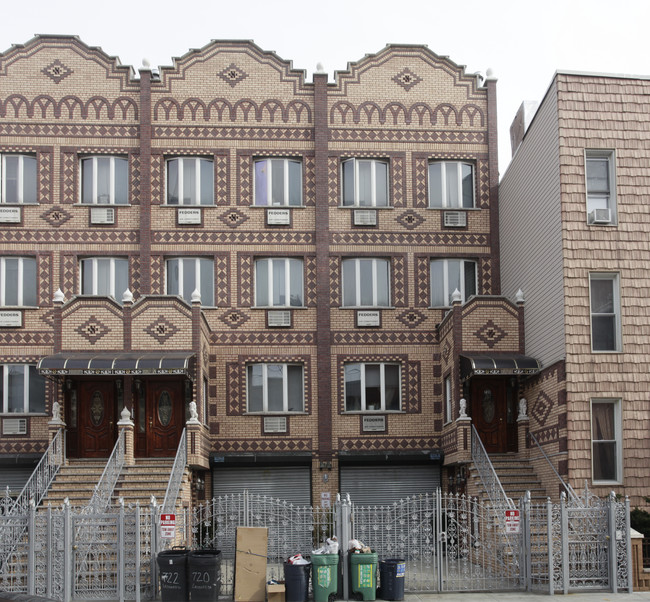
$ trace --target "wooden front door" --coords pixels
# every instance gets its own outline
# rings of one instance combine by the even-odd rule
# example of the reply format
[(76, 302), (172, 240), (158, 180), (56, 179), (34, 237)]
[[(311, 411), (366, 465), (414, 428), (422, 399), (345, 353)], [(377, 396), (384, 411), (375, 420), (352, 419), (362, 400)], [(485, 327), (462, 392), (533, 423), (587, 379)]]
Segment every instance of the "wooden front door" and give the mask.
[(78, 411), (79, 421), (78, 440), (79, 444), (78, 453), (79, 457), (109, 458), (116, 440), (115, 419), (114, 383), (110, 381), (80, 381), (79, 388), (79, 402)]
[(474, 378), (471, 387), (472, 419), (487, 453), (502, 453), (507, 451), (507, 425), (505, 381), (499, 378)]
[(147, 383), (146, 390), (146, 455), (150, 457), (175, 456), (184, 424), (184, 402), (182, 382), (177, 380), (163, 381), (152, 380)]

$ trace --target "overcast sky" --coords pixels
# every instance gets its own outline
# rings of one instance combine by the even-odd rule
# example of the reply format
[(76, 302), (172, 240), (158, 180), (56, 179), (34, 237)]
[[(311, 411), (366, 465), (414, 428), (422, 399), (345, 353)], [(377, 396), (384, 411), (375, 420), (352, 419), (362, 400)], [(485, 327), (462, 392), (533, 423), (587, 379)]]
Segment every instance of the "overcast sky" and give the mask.
[(327, 0), (321, 3), (310, 0), (155, 0), (108, 0), (100, 3), (89, 0), (33, 0), (13, 3), (7, 0), (0, 23), (0, 48), (3, 52), (13, 44), (24, 44), (36, 34), (75, 34), (90, 46), (98, 46), (124, 64), (139, 68), (146, 57), (154, 67), (168, 64), (192, 48), (201, 48), (214, 39), (251, 39), (264, 50), (274, 51), (283, 59), (292, 61), (294, 68), (306, 70), (310, 82), (317, 63), (321, 62), (333, 81), (333, 71), (346, 69), (347, 64), (379, 51), (388, 43), (425, 44), (438, 55), (446, 55), (470, 73), (492, 69), (498, 80), (498, 101), (500, 172), (504, 172), (510, 157), (509, 128), (515, 113), (523, 100), (541, 100), (556, 70), (563, 70), (650, 75), (648, 44), (650, 21), (649, 0), (537, 0), (465, 0), (461, 2), (446, 0)]

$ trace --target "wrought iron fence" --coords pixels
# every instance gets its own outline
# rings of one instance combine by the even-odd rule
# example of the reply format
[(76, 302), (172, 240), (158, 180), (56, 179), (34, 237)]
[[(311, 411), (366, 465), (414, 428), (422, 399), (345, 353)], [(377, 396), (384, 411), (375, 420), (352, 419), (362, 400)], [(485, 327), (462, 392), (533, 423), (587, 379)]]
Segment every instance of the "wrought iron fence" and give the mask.
[(85, 511), (91, 513), (102, 512), (109, 505), (115, 486), (124, 465), (125, 457), (125, 429), (120, 429), (119, 435), (99, 481), (95, 486), (93, 495)]
[(187, 463), (186, 429), (183, 430), (178, 446), (173, 466), (162, 506), (162, 513), (171, 513), (175, 507), (176, 503), (181, 487), (183, 477)]

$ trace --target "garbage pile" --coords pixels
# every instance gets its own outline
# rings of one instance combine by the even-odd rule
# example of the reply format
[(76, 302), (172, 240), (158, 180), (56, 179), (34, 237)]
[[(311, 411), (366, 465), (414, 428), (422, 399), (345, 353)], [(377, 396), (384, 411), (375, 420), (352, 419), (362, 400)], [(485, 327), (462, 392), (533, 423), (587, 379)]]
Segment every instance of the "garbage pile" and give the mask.
[(367, 546), (358, 540), (357, 539), (353, 539), (349, 541), (348, 548), (350, 553), (354, 553), (357, 554), (361, 553), (366, 554), (373, 552), (369, 546)]
[(311, 550), (313, 555), (329, 554), (338, 554), (339, 550), (339, 545), (338, 540), (336, 536), (332, 536), (332, 538), (327, 538), (325, 543), (319, 548), (315, 550)]
[(287, 562), (291, 565), (306, 565), (311, 563), (303, 557), (302, 554), (298, 553), (288, 558)]

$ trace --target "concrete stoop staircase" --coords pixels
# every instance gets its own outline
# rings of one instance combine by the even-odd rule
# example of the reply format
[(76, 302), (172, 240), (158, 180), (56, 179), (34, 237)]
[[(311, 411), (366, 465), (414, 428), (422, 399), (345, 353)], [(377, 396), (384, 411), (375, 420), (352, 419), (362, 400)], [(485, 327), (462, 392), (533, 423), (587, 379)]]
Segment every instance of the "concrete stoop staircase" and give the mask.
[[(149, 504), (152, 494), (160, 505), (163, 502), (174, 458), (136, 458), (134, 465), (124, 466), (116, 485), (110, 505), (114, 506), (122, 496), (126, 505), (139, 502), (141, 506)], [(105, 468), (106, 460), (70, 459), (60, 468), (46, 496), (42, 502), (41, 507), (46, 508), (50, 503), (53, 508), (61, 506), (67, 497), (72, 507), (82, 507), (88, 504), (93, 495), (94, 489)]]

